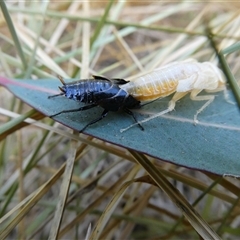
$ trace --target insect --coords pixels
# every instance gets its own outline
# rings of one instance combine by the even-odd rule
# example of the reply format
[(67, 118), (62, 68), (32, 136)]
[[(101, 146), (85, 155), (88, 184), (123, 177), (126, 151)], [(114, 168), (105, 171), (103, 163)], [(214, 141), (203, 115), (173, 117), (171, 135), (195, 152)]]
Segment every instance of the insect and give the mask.
[[(121, 86), (122, 89), (127, 92), (136, 99), (140, 101), (151, 101), (168, 96), (175, 92), (175, 93), (169, 103), (167, 109), (158, 113), (139, 122), (139, 123), (143, 123), (174, 110), (177, 101), (184, 97), (186, 94), (190, 93), (191, 100), (198, 101), (206, 100), (207, 102), (198, 110), (194, 116), (194, 123), (198, 122), (197, 118), (198, 114), (204, 110), (214, 99), (215, 95), (205, 95), (197, 96), (202, 90), (206, 90), (208, 92), (216, 92), (226, 90), (225, 81), (221, 70), (211, 62), (205, 62), (201, 63), (192, 59), (181, 62), (175, 62), (154, 70), (151, 72), (128, 83)], [(125, 131), (135, 125), (135, 123), (126, 128), (121, 130), (121, 132)]]
[(98, 76), (93, 76), (93, 79), (81, 80), (76, 81), (68, 83), (65, 83), (62, 77), (58, 76), (59, 79), (64, 86), (59, 87), (61, 93), (47, 97), (52, 98), (58, 96), (65, 95), (67, 98), (88, 104), (84, 106), (76, 109), (65, 110), (52, 115), (49, 117), (54, 117), (60, 114), (87, 110), (93, 108), (97, 106), (101, 106), (104, 110), (98, 118), (93, 120), (84, 127), (79, 132), (83, 131), (89, 126), (101, 120), (106, 117), (109, 111), (117, 111), (121, 109), (133, 117), (134, 121), (138, 124), (142, 131), (144, 130), (142, 126), (138, 122), (134, 114), (130, 109), (140, 107), (140, 102), (133, 97), (127, 92), (118, 86), (128, 83), (123, 79), (108, 79), (104, 77)]

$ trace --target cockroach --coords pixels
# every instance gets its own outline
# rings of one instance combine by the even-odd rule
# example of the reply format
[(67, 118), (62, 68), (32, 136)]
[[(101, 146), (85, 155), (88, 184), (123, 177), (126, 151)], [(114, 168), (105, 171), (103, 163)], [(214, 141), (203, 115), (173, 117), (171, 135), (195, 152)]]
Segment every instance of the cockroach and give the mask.
[[(122, 89), (127, 92), (137, 100), (141, 101), (153, 101), (159, 98), (163, 98), (175, 92), (175, 93), (169, 103), (167, 109), (143, 120), (137, 123), (143, 123), (174, 110), (177, 101), (184, 97), (186, 94), (190, 93), (191, 100), (198, 101), (206, 100), (207, 102), (198, 110), (194, 116), (194, 123), (198, 122), (197, 118), (198, 114), (204, 110), (214, 99), (215, 95), (209, 95), (197, 96), (202, 90), (206, 90), (206, 92), (218, 92), (226, 89), (226, 82), (220, 69), (211, 62), (206, 62), (200, 63), (193, 59), (181, 62), (175, 62), (159, 68), (149, 73), (121, 86)], [(121, 130), (121, 132), (125, 131), (135, 125), (135, 123), (126, 128)], [(224, 95), (226, 96), (226, 90)]]
[(58, 96), (64, 95), (68, 98), (77, 101), (82, 102), (86, 105), (76, 109), (71, 109), (62, 111), (52, 115), (49, 117), (54, 117), (60, 114), (72, 112), (84, 111), (98, 106), (102, 107), (104, 109), (102, 113), (98, 118), (93, 120), (84, 127), (79, 132), (83, 131), (89, 126), (101, 120), (106, 117), (109, 111), (118, 111), (121, 109), (133, 117), (134, 120), (142, 130), (144, 130), (142, 126), (138, 122), (134, 114), (130, 109), (140, 107), (140, 102), (133, 97), (127, 92), (119, 87), (129, 82), (122, 79), (110, 79), (100, 76), (93, 76), (93, 79), (80, 80), (67, 83), (65, 83), (62, 77), (58, 76), (59, 79), (63, 85), (59, 88), (61, 93), (47, 97), (52, 98)]

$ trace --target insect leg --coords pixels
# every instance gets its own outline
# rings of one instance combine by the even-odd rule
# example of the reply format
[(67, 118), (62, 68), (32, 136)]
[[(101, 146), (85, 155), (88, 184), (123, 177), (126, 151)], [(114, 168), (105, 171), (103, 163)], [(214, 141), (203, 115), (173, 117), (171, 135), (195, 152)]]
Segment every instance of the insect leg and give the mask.
[(58, 93), (60, 94), (56, 94), (54, 95), (48, 96), (48, 99), (52, 98), (66, 94), (64, 93)]
[(231, 104), (235, 105), (235, 103), (229, 99), (229, 94), (228, 94), (226, 85), (224, 85), (217, 88), (218, 89), (210, 90), (204, 90), (208, 93), (214, 93), (218, 92), (223, 91), (224, 95), (224, 97), (226, 101), (227, 102)]
[(199, 113), (200, 113), (214, 100), (215, 96), (216, 95), (210, 95), (196, 96), (203, 90), (193, 90), (190, 95), (191, 100), (196, 101), (200, 101), (207, 100), (207, 102), (198, 110), (194, 116), (194, 122), (197, 123), (198, 123), (197, 117)]
[[(169, 107), (167, 109), (160, 112), (143, 120), (138, 122), (139, 124), (150, 121), (151, 120), (174, 110), (176, 104), (176, 100), (177, 101), (185, 96), (188, 92), (176, 92), (173, 97), (171, 101), (169, 103)], [(136, 124), (133, 124), (126, 128), (120, 130), (120, 132), (123, 132), (136, 125), (138, 123), (134, 123)]]
[(96, 104), (92, 104), (90, 105), (85, 106), (75, 109), (65, 110), (49, 116), (50, 117), (54, 117), (63, 113), (66, 113), (75, 112), (87, 110), (97, 106)]
[(101, 120), (105, 117), (106, 117), (106, 116), (109, 111), (105, 109), (104, 108), (103, 114), (102, 112), (101, 116), (87, 124), (86, 126), (79, 131), (79, 133), (83, 132), (87, 127)]
[(138, 126), (142, 129), (140, 130), (144, 131), (144, 129), (142, 125), (138, 122), (133, 112), (130, 110), (126, 108), (126, 109), (123, 110), (128, 114), (131, 115), (136, 123), (137, 125), (138, 123)]

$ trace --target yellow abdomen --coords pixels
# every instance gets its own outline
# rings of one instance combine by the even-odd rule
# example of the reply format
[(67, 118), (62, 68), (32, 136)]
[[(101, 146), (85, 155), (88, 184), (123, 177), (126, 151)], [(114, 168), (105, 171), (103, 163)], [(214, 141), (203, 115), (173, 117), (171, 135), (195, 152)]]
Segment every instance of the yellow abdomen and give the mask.
[(128, 88), (128, 93), (134, 97), (136, 99), (140, 101), (147, 101), (154, 100), (158, 98), (162, 98), (167, 96), (171, 94), (176, 91), (177, 83), (176, 81), (169, 81), (167, 82), (161, 82), (159, 85), (158, 83), (156, 84), (151, 83), (140, 85), (136, 85), (129, 89)]
[(121, 88), (128, 92), (128, 93), (136, 99), (140, 101), (147, 101), (156, 100), (154, 99), (165, 97), (175, 92), (178, 84), (178, 80), (177, 80), (173, 77), (175, 76), (159, 75), (159, 72), (155, 71), (153, 72), (145, 75), (137, 79), (126, 84), (121, 86)]

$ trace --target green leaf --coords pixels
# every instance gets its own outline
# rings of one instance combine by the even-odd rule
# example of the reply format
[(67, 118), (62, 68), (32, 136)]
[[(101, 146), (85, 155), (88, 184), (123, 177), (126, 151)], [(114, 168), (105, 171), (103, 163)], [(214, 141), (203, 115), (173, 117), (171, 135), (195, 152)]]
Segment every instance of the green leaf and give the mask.
[[(85, 133), (108, 142), (138, 151), (160, 159), (191, 168), (203, 170), (221, 175), (225, 174), (229, 175), (240, 176), (240, 163), (239, 159), (240, 153), (240, 118), (237, 106), (226, 101), (222, 92), (214, 93), (216, 96), (214, 101), (202, 112), (198, 116), (199, 124), (195, 125), (193, 121), (193, 117), (196, 112), (204, 103), (204, 101), (191, 101), (187, 95), (177, 103), (175, 111), (145, 123), (144, 124), (145, 131), (141, 131), (137, 126), (132, 128), (125, 132), (120, 133), (120, 129), (127, 127), (133, 123), (133, 119), (126, 114), (121, 112), (109, 112), (108, 116), (99, 122), (86, 129)], [(22, 80), (11, 80), (4, 78), (0, 78), (0, 84), (6, 87), (15, 95), (22, 100), (47, 116), (57, 113), (63, 110), (74, 109), (84, 105), (83, 104), (66, 98), (64, 96), (48, 99), (48, 96), (59, 93), (58, 88), (62, 84), (56, 79)], [(102, 108), (97, 107), (86, 111), (62, 114), (53, 118), (57, 121), (73, 129), (78, 130), (82, 129), (87, 123), (96, 118), (102, 113)], [(171, 97), (156, 101), (145, 106), (141, 109), (141, 113), (155, 113), (161, 111), (166, 108)], [(148, 116), (136, 112), (137, 117), (140, 121)], [(231, 101), (234, 98), (229, 91)]]

